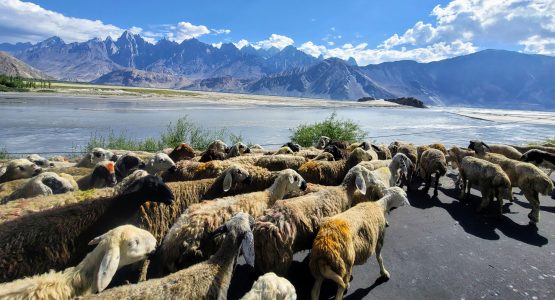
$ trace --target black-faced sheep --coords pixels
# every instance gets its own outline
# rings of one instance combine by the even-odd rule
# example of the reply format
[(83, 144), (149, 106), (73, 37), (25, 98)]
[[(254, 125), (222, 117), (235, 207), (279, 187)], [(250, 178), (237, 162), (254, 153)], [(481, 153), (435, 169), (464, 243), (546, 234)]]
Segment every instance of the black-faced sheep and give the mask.
[(122, 267), (144, 259), (155, 250), (156, 240), (149, 232), (130, 225), (123, 225), (111, 230), (106, 233), (91, 240), (88, 245), (97, 245), (77, 266), (68, 268), (58, 273), (52, 272), (18, 280), (8, 283), (0, 284), (0, 299), (71, 299), (77, 296), (100, 292), (107, 287), (116, 271)]
[(520, 159), (522, 161), (529, 162), (539, 167), (543, 167), (550, 170), (547, 174), (550, 176), (555, 168), (555, 154), (536, 149), (532, 149), (524, 153)]
[(227, 159), (234, 157), (240, 156), (247, 153), (250, 153), (250, 149), (244, 144), (240, 142), (237, 143), (231, 147), (227, 153), (226, 158)]
[(226, 299), (232, 275), (238, 256), (242, 253), (247, 264), (254, 265), (254, 256), (252, 226), (254, 225), (254, 219), (246, 214), (238, 213), (222, 226), (215, 230), (211, 235), (215, 238), (220, 235), (225, 235), (219, 250), (207, 260), (159, 279), (153, 279), (136, 284), (122, 286), (107, 290), (97, 295), (91, 295), (84, 298), (109, 299), (115, 299), (119, 300), (130, 299)]
[(150, 175), (136, 181), (124, 192), (114, 196), (72, 204), (28, 215), (0, 224), (0, 270), (0, 281), (5, 282), (25, 276), (46, 272), (51, 269), (60, 270), (77, 263), (82, 260), (89, 251), (88, 242), (95, 237), (113, 228), (126, 223), (128, 219), (136, 213), (146, 201), (155, 201), (169, 204), (173, 202), (174, 197), (171, 191), (163, 182), (161, 178)]
[(320, 289), (324, 279), (330, 279), (338, 285), (336, 299), (342, 299), (344, 291), (348, 288), (353, 266), (363, 264), (375, 253), (380, 269), (381, 277), (389, 278), (390, 274), (384, 267), (381, 252), (384, 240), (386, 224), (385, 214), (395, 208), (409, 204), (404, 191), (398, 187), (388, 188), (385, 196), (378, 201), (361, 203), (337, 215), (323, 220), (311, 250), (309, 264), (310, 270), (315, 279), (311, 295), (313, 300), (319, 300)]
[(274, 183), (266, 190), (259, 192), (241, 194), (234, 196), (226, 197), (191, 205), (183, 215), (179, 217), (166, 236), (161, 246), (160, 252), (162, 263), (168, 271), (172, 272), (183, 267), (207, 258), (219, 248), (221, 241), (210, 238), (209, 232), (222, 225), (233, 215), (238, 212), (245, 212), (255, 218), (261, 215), (265, 209), (269, 207), (289, 193), (300, 190), (305, 190), (307, 186), (303, 178), (294, 171), (289, 169), (280, 171)]
[(145, 164), (142, 159), (132, 152), (127, 152), (118, 158), (115, 164), (115, 170), (116, 178), (118, 182), (132, 173), (136, 170), (145, 168)]
[(97, 164), (97, 165), (90, 174), (81, 178), (76, 181), (78, 185), (80, 190), (86, 190), (98, 188), (111, 187), (115, 186), (117, 182), (116, 178), (114, 162), (110, 161), (105, 161)]

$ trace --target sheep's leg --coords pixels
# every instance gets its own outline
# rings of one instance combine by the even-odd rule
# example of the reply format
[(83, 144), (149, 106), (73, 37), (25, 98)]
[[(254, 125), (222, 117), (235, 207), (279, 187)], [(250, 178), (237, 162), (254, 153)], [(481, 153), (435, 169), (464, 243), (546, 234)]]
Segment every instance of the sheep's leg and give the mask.
[(319, 276), (317, 279), (316, 277), (316, 279), (311, 292), (311, 299), (314, 300), (318, 300), (319, 298), (322, 283), (324, 279), (324, 278)]
[(498, 203), (498, 217), (501, 217), (503, 212), (503, 199), (502, 192), (498, 190), (496, 191), (496, 195)]
[(438, 195), (438, 186), (440, 177), (440, 173), (438, 172), (436, 172), (435, 180), (434, 195), (436, 198)]
[(536, 192), (525, 192), (524, 194), (526, 199), (528, 200), (532, 207), (531, 211), (528, 215), (530, 222), (534, 224), (539, 222), (539, 217), (540, 219), (539, 212), (540, 205), (539, 198), (539, 194)]
[(379, 265), (380, 269), (380, 273), (382, 277), (388, 279), (390, 278), (390, 274), (389, 273), (385, 268), (383, 263), (383, 259), (381, 255), (381, 251), (383, 246), (383, 238), (384, 240), (383, 233), (378, 240), (376, 246), (376, 255), (377, 261)]
[(483, 187), (481, 188), (482, 200), (477, 211), (478, 212), (480, 212), (489, 205), (490, 199), (490, 192), (487, 188)]
[(336, 298), (334, 299), (338, 300), (343, 299), (343, 296), (345, 289), (344, 287), (338, 286), (337, 292), (336, 294)]
[(469, 197), (472, 185), (473, 184), (469, 181), (468, 180), (467, 185), (466, 197), (468, 200), (468, 196)]
[(431, 173), (429, 174), (425, 174), (425, 184), (424, 191), (427, 193), (429, 190), (431, 183)]
[(343, 279), (346, 289), (348, 289), (350, 285), (350, 279), (352, 271), (352, 266), (350, 266), (347, 271)]
[(463, 200), (465, 198), (465, 194), (467, 185), (467, 182), (465, 178), (461, 177), (461, 180), (462, 184), (460, 193), (459, 198), (459, 199)]

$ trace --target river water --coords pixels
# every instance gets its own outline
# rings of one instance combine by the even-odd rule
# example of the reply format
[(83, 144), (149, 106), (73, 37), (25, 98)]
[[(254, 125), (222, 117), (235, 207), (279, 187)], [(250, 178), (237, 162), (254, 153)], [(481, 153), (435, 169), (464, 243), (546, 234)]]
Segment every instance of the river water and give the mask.
[(105, 134), (111, 129), (117, 133), (122, 131), (135, 138), (157, 137), (169, 124), (186, 115), (205, 128), (216, 129), (227, 128), (232, 132), (243, 135), (247, 141), (264, 145), (284, 143), (289, 140), (290, 130), (300, 124), (320, 121), (335, 111), (339, 118), (348, 118), (360, 123), (371, 139), (381, 143), (388, 143), (394, 140), (402, 140), (420, 144), (436, 142), (466, 146), (469, 139), (481, 139), (490, 143), (512, 143), (517, 144), (554, 137), (555, 125), (537, 125), (520, 122), (492, 122), (454, 114), (451, 108), (416, 109), (412, 108), (344, 107), (310, 107), (279, 105), (206, 104), (201, 101), (179, 101), (175, 100), (151, 101), (105, 96), (91, 97), (0, 94), (0, 148), (5, 148), (10, 152), (43, 152), (70, 151), (86, 144), (92, 133)]

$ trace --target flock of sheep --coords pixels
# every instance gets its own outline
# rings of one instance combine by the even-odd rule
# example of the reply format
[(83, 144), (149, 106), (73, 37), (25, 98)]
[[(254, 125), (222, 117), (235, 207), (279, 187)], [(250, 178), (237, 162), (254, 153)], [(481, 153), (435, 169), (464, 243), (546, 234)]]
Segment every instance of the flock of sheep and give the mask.
[(114, 151), (96, 148), (74, 164), (58, 156), (48, 160), (36, 155), (6, 162), (0, 169), (0, 288), (0, 299), (67, 299), (77, 297), (111, 299), (225, 299), (239, 254), (261, 275), (243, 299), (296, 299), (295, 287), (284, 278), (297, 252), (310, 249), (309, 270), (315, 281), (311, 296), (318, 300), (324, 278), (337, 284), (337, 299), (341, 299), (348, 286), (353, 266), (365, 263), (370, 256), (375, 255), (383, 278), (389, 278), (381, 253), (387, 221), (385, 214), (395, 208), (409, 204), (406, 193), (415, 188), (415, 182), (423, 182), (426, 194), (434, 181), (434, 196), (438, 195), (439, 178), (447, 173), (449, 162), (453, 169), (459, 168), (458, 185), (461, 199), (467, 198), (472, 187), (480, 191), (483, 199), (477, 211), (483, 210), (496, 198), (499, 216), (504, 199), (513, 201), (512, 187), (518, 187), (532, 206), (529, 218), (532, 224), (539, 222), (539, 195), (553, 192), (553, 183), (549, 176), (555, 167), (555, 148), (544, 146), (519, 147), (504, 145), (488, 145), (480, 141), (471, 141), (468, 148), (453, 147), (447, 150), (443, 144), (417, 145), (395, 141), (389, 145), (375, 145), (367, 142), (351, 143), (321, 137), (313, 147), (305, 148), (290, 142), (276, 151), (266, 151), (257, 145), (248, 147), (241, 142), (229, 147), (221, 141), (215, 141), (202, 153), (185, 144), (157, 153)]

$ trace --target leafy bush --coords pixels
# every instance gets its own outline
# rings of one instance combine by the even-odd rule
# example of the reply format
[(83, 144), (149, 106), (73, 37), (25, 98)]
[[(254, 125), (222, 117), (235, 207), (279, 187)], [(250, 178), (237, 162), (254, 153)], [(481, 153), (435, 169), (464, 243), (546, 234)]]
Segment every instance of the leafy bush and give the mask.
[(290, 129), (292, 133), (291, 140), (294, 142), (299, 144), (304, 147), (308, 147), (316, 143), (321, 136), (326, 136), (332, 139), (343, 140), (351, 142), (359, 141), (364, 139), (368, 136), (361, 128), (359, 124), (351, 120), (347, 119), (346, 120), (338, 119), (335, 111), (330, 116), (323, 121), (311, 124), (303, 124), (294, 129)]
[(100, 135), (96, 132), (92, 134), (84, 150), (89, 152), (92, 148), (99, 147), (110, 149), (156, 152), (166, 148), (173, 148), (184, 142), (190, 144), (193, 148), (201, 150), (206, 149), (211, 142), (217, 139), (230, 141), (232, 144), (238, 141), (242, 140), (242, 136), (231, 133), (226, 129), (210, 130), (202, 128), (186, 116), (179, 119), (174, 123), (169, 123), (165, 131), (161, 135), (159, 139), (151, 137), (142, 140), (138, 140), (128, 137), (126, 133), (122, 132), (115, 134), (113, 130), (109, 131), (107, 136)]

